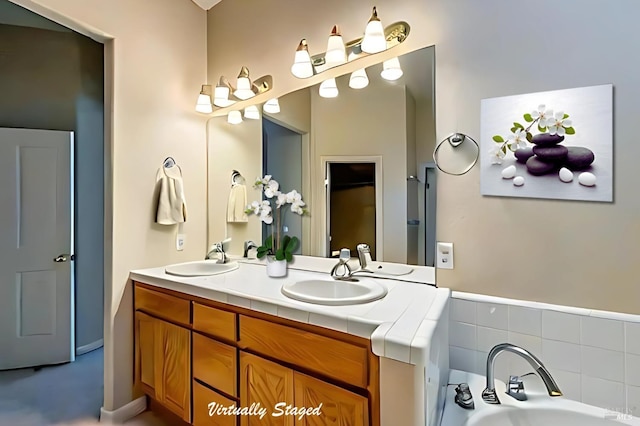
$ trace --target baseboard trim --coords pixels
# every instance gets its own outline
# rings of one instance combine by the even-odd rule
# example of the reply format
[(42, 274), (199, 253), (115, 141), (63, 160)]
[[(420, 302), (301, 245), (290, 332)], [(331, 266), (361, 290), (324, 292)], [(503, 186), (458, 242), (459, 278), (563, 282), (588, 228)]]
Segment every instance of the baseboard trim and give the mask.
[(135, 417), (143, 412), (147, 409), (147, 400), (146, 396), (143, 396), (113, 411), (109, 411), (101, 407), (100, 412), (100, 421), (101, 423), (117, 425), (125, 422)]
[(103, 346), (104, 344), (104, 339), (100, 339), (96, 341), (76, 348), (76, 356), (82, 355), (97, 349)]

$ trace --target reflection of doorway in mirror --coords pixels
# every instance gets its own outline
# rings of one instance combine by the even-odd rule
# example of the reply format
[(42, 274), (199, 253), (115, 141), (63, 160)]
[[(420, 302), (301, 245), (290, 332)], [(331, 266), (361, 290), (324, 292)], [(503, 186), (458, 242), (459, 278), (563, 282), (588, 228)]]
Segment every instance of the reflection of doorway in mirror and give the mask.
[[(263, 175), (271, 175), (280, 183), (280, 191), (288, 192), (294, 189), (301, 193), (302, 189), (302, 135), (267, 119), (263, 117)], [(294, 254), (300, 254), (303, 241), (302, 222), (302, 217), (286, 209), (283, 219), (283, 233), (292, 236), (298, 236), (300, 243)], [(271, 232), (270, 226), (263, 223), (262, 228), (263, 241)]]
[(327, 162), (327, 228), (329, 232), (327, 256), (332, 257), (338, 257), (342, 248), (350, 248), (352, 257), (357, 257), (356, 246), (361, 243), (365, 243), (370, 247), (372, 260), (376, 258), (376, 164), (371, 162)]

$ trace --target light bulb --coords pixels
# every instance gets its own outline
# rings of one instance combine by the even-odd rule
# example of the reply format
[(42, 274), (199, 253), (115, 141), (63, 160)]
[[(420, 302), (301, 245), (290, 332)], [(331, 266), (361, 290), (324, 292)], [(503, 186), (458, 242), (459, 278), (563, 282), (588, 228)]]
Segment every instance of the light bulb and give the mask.
[(272, 98), (274, 99), (269, 99), (263, 106), (263, 111), (271, 114), (275, 114), (280, 112), (280, 107), (279, 102), (277, 98)]
[(237, 110), (233, 110), (235, 111), (230, 111), (228, 114), (227, 120), (229, 124), (237, 124), (242, 123), (243, 119), (242, 118), (242, 114)]
[(333, 98), (337, 97), (339, 92), (337, 87), (335, 78), (330, 78), (321, 83), (319, 90), (319, 96), (326, 98)]
[(325, 56), (325, 64), (327, 68), (330, 68), (345, 63), (347, 58), (346, 55), (346, 50), (341, 34), (340, 34), (337, 26), (334, 26), (330, 35), (328, 39), (327, 48)]
[(383, 69), (381, 73), (381, 76), (383, 79), (391, 81), (399, 79), (403, 74), (399, 61), (397, 57), (388, 60), (383, 62)]
[(361, 45), (361, 49), (363, 52), (372, 54), (384, 51), (387, 47), (387, 44), (383, 26), (377, 15), (376, 7), (374, 7), (371, 17), (366, 27), (364, 36)]
[(244, 117), (247, 119), (251, 119), (256, 120), (260, 118), (260, 114), (258, 108), (254, 105), (250, 105), (245, 108), (244, 113)]
[(369, 80), (365, 69), (363, 68), (353, 72), (350, 77), (349, 82), (349, 87), (356, 89), (360, 89), (364, 88), (369, 84)]
[(291, 67), (291, 71), (294, 76), (298, 78), (307, 78), (313, 76), (313, 68), (308, 50), (308, 47), (306, 39), (302, 39), (295, 53), (294, 62)]

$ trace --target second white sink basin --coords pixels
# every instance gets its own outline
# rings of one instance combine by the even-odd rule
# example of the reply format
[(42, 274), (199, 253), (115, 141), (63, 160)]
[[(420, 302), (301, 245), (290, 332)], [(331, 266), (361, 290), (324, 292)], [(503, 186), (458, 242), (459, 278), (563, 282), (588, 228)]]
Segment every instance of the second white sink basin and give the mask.
[(287, 283), (283, 285), (281, 290), (284, 295), (293, 299), (310, 303), (325, 305), (347, 305), (367, 303), (373, 301), (383, 298), (387, 293), (387, 289), (383, 286), (375, 281), (370, 279), (362, 279), (360, 277), (358, 281), (347, 281), (314, 279)]
[(202, 260), (198, 261), (188, 262), (170, 265), (165, 268), (165, 272), (171, 275), (191, 277), (194, 276), (206, 276), (224, 273), (232, 271), (238, 268), (238, 262), (233, 261), (222, 264), (218, 264), (216, 260)]

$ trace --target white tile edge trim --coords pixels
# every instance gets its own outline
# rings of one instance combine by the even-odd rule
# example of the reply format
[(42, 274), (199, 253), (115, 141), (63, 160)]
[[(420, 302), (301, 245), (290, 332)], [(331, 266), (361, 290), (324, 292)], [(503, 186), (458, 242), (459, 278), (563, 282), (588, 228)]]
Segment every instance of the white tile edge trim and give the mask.
[(120, 425), (142, 413), (147, 410), (147, 399), (145, 395), (133, 401), (113, 411), (106, 410), (101, 406), (100, 413), (100, 423), (115, 425)]
[(104, 339), (100, 339), (96, 341), (76, 348), (76, 356), (79, 356), (87, 353), (102, 347), (103, 345), (104, 347)]
[(543, 310), (547, 310), (592, 317), (636, 323), (640, 323), (640, 315), (590, 309), (560, 305), (551, 304), (539, 302), (505, 298), (493, 296), (456, 291), (451, 291), (451, 298), (473, 301), (477, 302), (519, 306)]

